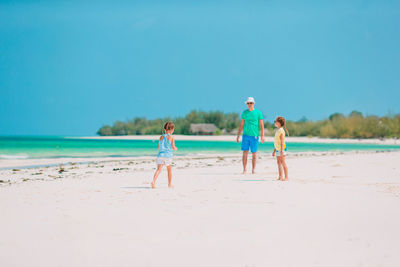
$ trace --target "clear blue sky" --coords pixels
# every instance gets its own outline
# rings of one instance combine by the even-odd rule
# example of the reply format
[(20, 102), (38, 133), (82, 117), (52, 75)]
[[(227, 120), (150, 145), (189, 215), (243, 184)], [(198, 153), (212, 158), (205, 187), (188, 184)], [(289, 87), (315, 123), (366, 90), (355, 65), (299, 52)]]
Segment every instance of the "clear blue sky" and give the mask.
[(295, 121), (303, 116), (313, 120), (325, 118), (335, 112), (347, 113), (355, 109), (367, 114), (385, 115), (389, 112), (400, 113), (400, 1), (364, 1), (360, 0), (330, 1), (272, 1), (123, 1), (0, 1), (0, 135), (94, 135), (99, 127), (117, 120), (125, 120), (135, 116), (158, 117), (183, 115), (193, 109), (231, 111), (240, 112), (246, 108), (243, 102), (248, 95), (256, 98), (256, 107), (262, 110), (269, 121), (279, 114)]

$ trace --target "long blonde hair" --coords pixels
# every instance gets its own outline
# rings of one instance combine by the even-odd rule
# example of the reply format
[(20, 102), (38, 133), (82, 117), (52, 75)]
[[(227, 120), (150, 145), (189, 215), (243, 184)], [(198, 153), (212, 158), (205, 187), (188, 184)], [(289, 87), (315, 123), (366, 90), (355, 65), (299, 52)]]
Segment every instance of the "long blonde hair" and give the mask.
[(274, 120), (277, 121), (281, 126), (282, 127), (283, 127), (287, 133), (288, 137), (289, 136), (289, 132), (286, 127), (286, 121), (284, 117), (280, 116), (279, 116)]

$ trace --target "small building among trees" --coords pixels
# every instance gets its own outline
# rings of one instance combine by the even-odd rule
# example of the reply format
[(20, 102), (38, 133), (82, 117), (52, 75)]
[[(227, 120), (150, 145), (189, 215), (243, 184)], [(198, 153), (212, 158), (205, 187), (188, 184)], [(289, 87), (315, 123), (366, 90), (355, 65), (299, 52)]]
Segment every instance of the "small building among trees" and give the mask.
[(216, 124), (208, 123), (194, 123), (190, 124), (190, 132), (191, 134), (202, 135), (212, 135), (219, 129), (214, 125)]

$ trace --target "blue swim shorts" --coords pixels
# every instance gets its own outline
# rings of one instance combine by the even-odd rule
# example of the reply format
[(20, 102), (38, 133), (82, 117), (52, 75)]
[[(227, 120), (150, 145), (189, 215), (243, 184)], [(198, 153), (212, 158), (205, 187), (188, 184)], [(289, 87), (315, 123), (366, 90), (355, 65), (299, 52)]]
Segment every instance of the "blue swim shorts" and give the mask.
[(251, 136), (243, 135), (242, 138), (241, 150), (244, 151), (248, 151), (250, 148), (251, 152), (252, 153), (253, 153), (257, 152), (258, 148), (259, 141), (259, 137), (257, 136)]

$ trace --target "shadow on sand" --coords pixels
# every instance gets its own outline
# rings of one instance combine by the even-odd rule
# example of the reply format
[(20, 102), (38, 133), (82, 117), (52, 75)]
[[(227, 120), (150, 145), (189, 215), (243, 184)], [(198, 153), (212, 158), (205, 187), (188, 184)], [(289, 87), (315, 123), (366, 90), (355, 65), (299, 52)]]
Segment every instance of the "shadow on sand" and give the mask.
[(235, 181), (243, 181), (247, 182), (258, 181), (268, 181), (270, 180), (262, 179), (239, 179)]
[(125, 186), (123, 187), (119, 187), (122, 189), (152, 189), (152, 187), (150, 186), (143, 186), (135, 187), (129, 186)]

